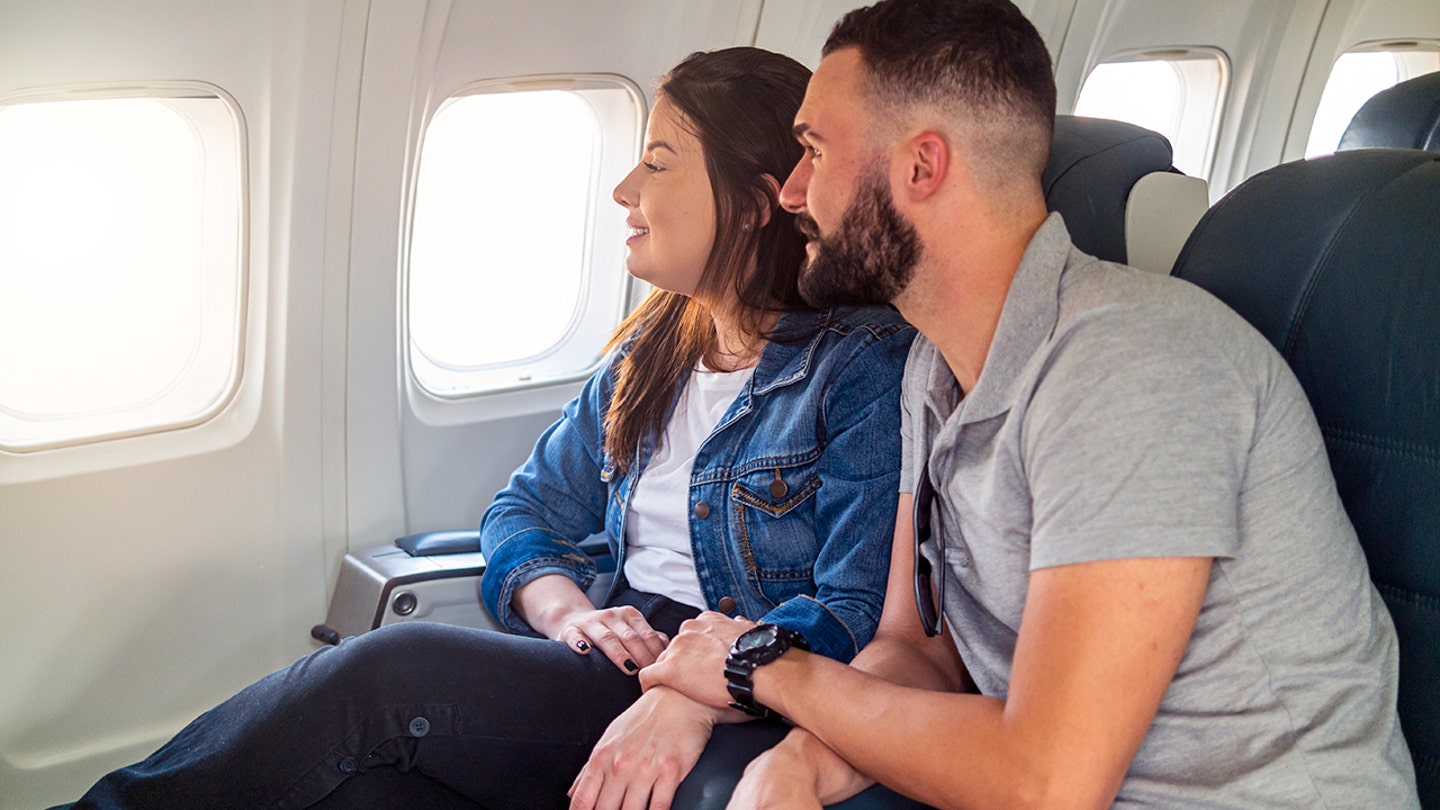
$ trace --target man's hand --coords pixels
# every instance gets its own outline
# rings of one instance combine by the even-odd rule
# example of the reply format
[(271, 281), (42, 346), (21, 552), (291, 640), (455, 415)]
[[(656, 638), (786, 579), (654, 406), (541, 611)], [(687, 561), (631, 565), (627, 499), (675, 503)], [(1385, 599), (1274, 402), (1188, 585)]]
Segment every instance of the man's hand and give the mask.
[(816, 808), (841, 801), (856, 794), (873, 784), (872, 780), (861, 774), (806, 730), (795, 728), (781, 742), (755, 759), (748, 765), (727, 806), (727, 810), (747, 810), (769, 808)]
[(648, 807), (657, 810), (669, 808), (676, 789), (698, 760), (711, 735), (715, 722), (735, 721), (741, 713), (729, 709), (718, 711), (695, 702), (675, 691), (661, 687), (649, 691), (610, 724), (569, 790), (572, 810)]
[(755, 624), (743, 618), (731, 618), (717, 612), (705, 612), (696, 618), (682, 623), (678, 634), (669, 644), (654, 665), (645, 668), (640, 675), (641, 687), (647, 690), (661, 685), (670, 687), (707, 706), (722, 709), (728, 706), (731, 699), (724, 676), (724, 662), (735, 639)]

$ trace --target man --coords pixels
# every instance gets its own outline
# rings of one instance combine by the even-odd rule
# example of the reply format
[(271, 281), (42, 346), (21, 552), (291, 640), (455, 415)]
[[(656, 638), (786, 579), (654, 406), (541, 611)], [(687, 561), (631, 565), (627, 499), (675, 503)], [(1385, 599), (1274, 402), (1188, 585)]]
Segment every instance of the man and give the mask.
[(910, 353), (902, 397), (905, 455), (889, 585), (879, 633), (848, 668), (806, 652), (802, 640), (709, 613), (686, 626), (641, 682), (674, 687), (708, 703), (774, 710), (798, 727), (749, 766), (731, 807), (816, 806), (849, 796), (876, 780), (932, 805), (1417, 807), (1413, 770), (1395, 711), (1397, 653), (1394, 631), (1336, 493), (1314, 416), (1287, 366), (1242, 319), (1193, 286), (1097, 261), (1073, 249), (1059, 215), (1047, 215), (1040, 182), (1053, 126), (1055, 92), (1047, 52), (1037, 32), (1007, 0), (890, 0), (845, 16), (832, 32), (795, 124), (807, 152), (782, 192), (782, 202), (811, 221), (810, 261), (801, 287), (814, 304), (889, 299), (923, 334)]

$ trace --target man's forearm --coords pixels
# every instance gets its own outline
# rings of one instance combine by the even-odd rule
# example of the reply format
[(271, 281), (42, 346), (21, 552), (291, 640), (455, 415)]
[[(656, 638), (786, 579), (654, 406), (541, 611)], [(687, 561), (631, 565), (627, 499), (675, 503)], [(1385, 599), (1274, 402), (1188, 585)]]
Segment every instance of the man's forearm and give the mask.
[[(1025, 762), (1008, 754), (1006, 746), (969, 746), (970, 734), (957, 734), (956, 729), (990, 729), (978, 737), (996, 739), (1003, 716), (1003, 702), (975, 695), (938, 694), (960, 688), (960, 679), (924, 665), (901, 672), (894, 671), (901, 662), (917, 663), (914, 656), (887, 656), (883, 647), (849, 667), (803, 652), (790, 653), (755, 673), (756, 698), (813, 735), (860, 772), (882, 783), (903, 786), (905, 793), (937, 807), (989, 805), (1001, 798), (973, 780), (956, 780), (957, 763), (965, 763), (965, 772), (1008, 773), (1017, 779)], [(876, 668), (877, 675), (860, 670), (861, 664)], [(893, 676), (907, 685), (892, 682), (880, 674)]]

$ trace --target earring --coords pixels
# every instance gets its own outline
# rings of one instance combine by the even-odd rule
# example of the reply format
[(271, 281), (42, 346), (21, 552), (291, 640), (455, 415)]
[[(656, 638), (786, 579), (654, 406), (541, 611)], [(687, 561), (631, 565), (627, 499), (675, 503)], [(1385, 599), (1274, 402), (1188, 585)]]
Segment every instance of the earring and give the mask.
[(751, 224), (747, 222), (742, 224), (742, 231), (746, 231), (748, 232), (751, 228)]

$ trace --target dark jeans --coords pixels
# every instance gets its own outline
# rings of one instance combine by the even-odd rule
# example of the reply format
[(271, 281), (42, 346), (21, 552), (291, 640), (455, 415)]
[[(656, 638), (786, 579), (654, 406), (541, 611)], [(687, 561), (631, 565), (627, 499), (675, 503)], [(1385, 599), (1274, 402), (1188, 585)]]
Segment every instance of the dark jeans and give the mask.
[[(110, 773), (88, 791), (74, 808), (208, 808), (212, 807), (339, 808), (427, 807), (550, 808), (567, 806), (565, 793), (607, 725), (641, 695), (637, 678), (621, 672), (598, 651), (583, 656), (554, 641), (420, 622), (383, 628), (320, 650), (256, 682), (189, 725), (146, 760)], [(627, 589), (610, 603), (635, 605), (658, 630), (674, 636), (680, 623), (698, 611), (656, 596)]]

